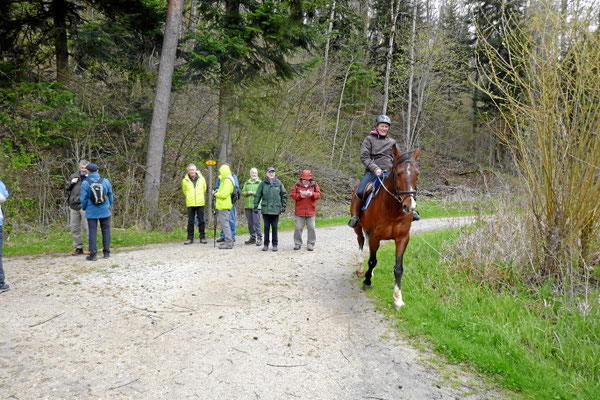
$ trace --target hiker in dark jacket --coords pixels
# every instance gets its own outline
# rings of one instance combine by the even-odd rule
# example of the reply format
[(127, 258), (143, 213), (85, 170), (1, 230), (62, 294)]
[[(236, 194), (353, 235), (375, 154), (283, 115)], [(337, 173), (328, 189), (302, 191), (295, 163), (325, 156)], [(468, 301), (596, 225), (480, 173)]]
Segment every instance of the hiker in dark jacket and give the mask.
[(267, 175), (264, 180), (260, 183), (254, 197), (254, 209), (257, 213), (259, 204), (261, 204), (261, 208), (264, 224), (264, 234), (263, 251), (267, 251), (270, 243), (270, 227), (273, 231), (272, 242), (272, 251), (278, 251), (278, 225), (279, 215), (285, 212), (287, 200), (287, 193), (285, 188), (275, 175), (275, 167), (267, 167)]
[(88, 172), (86, 166), (90, 163), (86, 160), (81, 160), (79, 163), (79, 171), (72, 174), (65, 186), (65, 191), (69, 208), (69, 217), (70, 228), (72, 236), (74, 249), (72, 255), (74, 256), (83, 254), (83, 244), (81, 228), (83, 223), (83, 229), (86, 237), (89, 237), (88, 223), (85, 217), (85, 212), (81, 207), (81, 183), (87, 179)]
[[(98, 172), (98, 166), (92, 163), (87, 165), (87, 169), (90, 174), (86, 180), (81, 184), (81, 208), (85, 211), (89, 229), (89, 249), (90, 253), (85, 259), (89, 261), (97, 261), (97, 235), (98, 223), (100, 223), (103, 245), (103, 252), (104, 258), (110, 258), (110, 219), (111, 213), (110, 209), (113, 203), (113, 194), (111, 185), (108, 179), (101, 178)], [(93, 190), (96, 186), (95, 183), (100, 183), (101, 189), (101, 198), (93, 202), (100, 190)]]
[[(393, 147), (397, 145), (395, 140), (388, 135), (388, 131), (392, 122), (389, 117), (385, 115), (381, 115), (376, 118), (376, 128), (363, 141), (361, 146), (360, 157), (361, 161), (366, 167), (364, 175), (360, 182), (351, 212), (352, 216), (348, 223), (350, 227), (355, 228), (359, 223), (362, 204), (362, 200), (367, 183), (374, 182), (377, 178), (383, 179), (383, 175), (384, 171), (390, 172), (393, 165)], [(419, 216), (414, 210), (413, 215), (413, 220), (420, 220)]]

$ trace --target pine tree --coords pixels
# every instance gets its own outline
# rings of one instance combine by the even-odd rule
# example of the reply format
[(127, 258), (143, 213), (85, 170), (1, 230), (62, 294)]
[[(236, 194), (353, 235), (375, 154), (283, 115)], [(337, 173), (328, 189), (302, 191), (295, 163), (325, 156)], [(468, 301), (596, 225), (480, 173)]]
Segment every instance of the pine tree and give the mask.
[(234, 89), (243, 79), (263, 73), (271, 77), (291, 78), (298, 67), (289, 62), (297, 49), (307, 49), (313, 41), (313, 29), (305, 23), (305, 19), (311, 12), (307, 4), (300, 0), (254, 2), (250, 0), (235, 0), (213, 1), (204, 0), (199, 2), (200, 22), (188, 39), (190, 47), (186, 55), (189, 69), (197, 71), (206, 71), (213, 70), (217, 72), (219, 84), (219, 100), (218, 133), (221, 143), (219, 158), (221, 163), (229, 162), (232, 150), (232, 140), (230, 127), (234, 102)]

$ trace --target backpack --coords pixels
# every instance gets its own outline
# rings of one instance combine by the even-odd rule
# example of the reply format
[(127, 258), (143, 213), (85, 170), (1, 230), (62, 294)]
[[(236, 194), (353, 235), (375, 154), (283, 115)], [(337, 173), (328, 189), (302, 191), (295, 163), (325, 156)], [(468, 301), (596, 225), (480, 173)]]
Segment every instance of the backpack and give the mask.
[[(240, 191), (239, 187), (236, 187), (235, 182), (233, 178), (230, 179), (234, 187), (234, 189), (231, 195), (231, 201), (233, 205), (239, 200), (240, 196)], [(226, 177), (229, 178), (229, 177), (230, 176)]]
[(90, 185), (90, 198), (91, 202), (95, 205), (99, 205), (104, 203), (106, 200), (106, 196), (104, 192), (104, 189), (102, 184), (103, 178), (101, 178), (96, 182), (91, 182)]

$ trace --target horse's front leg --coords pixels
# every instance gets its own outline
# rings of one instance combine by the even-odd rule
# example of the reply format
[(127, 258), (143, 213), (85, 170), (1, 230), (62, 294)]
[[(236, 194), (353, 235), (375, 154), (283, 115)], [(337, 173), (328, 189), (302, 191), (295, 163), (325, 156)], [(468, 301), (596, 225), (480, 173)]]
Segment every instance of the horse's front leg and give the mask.
[(365, 239), (362, 229), (359, 225), (355, 230), (359, 247), (359, 250), (357, 256), (357, 268), (356, 273), (358, 277), (364, 277), (365, 275), (364, 265), (363, 250)]
[(373, 275), (373, 271), (377, 263), (376, 253), (379, 247), (379, 242), (374, 243), (370, 240), (369, 244), (370, 256), (368, 262), (368, 269), (365, 275), (365, 279), (362, 286), (363, 290), (366, 290), (372, 288), (371, 279)]
[(395, 241), (396, 247), (396, 262), (394, 266), (395, 285), (394, 288), (394, 305), (396, 309), (400, 309), (404, 304), (402, 297), (401, 288), (401, 281), (403, 273), (403, 256), (409, 240), (409, 236), (408, 235)]

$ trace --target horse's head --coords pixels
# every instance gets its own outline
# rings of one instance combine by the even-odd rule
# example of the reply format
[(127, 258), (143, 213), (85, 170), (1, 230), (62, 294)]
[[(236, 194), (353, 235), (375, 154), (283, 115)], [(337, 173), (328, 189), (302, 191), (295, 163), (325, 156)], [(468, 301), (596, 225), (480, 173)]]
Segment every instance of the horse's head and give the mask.
[(402, 205), (404, 213), (412, 213), (416, 208), (416, 201), (415, 197), (417, 188), (417, 179), (419, 171), (416, 161), (421, 152), (420, 148), (411, 152), (403, 152), (395, 145), (393, 151), (394, 161), (392, 173), (395, 186), (395, 194), (398, 200)]

